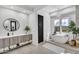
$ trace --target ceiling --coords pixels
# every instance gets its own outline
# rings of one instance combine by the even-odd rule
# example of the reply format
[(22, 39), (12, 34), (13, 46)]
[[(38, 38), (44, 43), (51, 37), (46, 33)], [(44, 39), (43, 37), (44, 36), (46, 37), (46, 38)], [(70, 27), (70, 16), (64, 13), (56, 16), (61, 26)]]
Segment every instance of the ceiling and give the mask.
[(20, 12), (29, 14), (33, 12), (33, 11), (37, 12), (36, 11), (44, 10), (43, 11), (50, 13), (57, 11), (63, 8), (65, 8), (71, 5), (3, 5), (3, 7), (5, 7), (9, 9), (16, 10), (20, 11)]
[(36, 10), (34, 9), (38, 10), (43, 8), (47, 6), (48, 5), (17, 5), (17, 6), (22, 8), (25, 9), (32, 11)]
[(70, 6), (68, 5), (50, 5), (46, 7), (41, 10), (44, 10), (49, 13), (54, 12), (61, 9), (68, 7)]
[(47, 12), (52, 12), (56, 10), (68, 7), (70, 5), (17, 5), (18, 7), (32, 11), (37, 10), (43, 10)]

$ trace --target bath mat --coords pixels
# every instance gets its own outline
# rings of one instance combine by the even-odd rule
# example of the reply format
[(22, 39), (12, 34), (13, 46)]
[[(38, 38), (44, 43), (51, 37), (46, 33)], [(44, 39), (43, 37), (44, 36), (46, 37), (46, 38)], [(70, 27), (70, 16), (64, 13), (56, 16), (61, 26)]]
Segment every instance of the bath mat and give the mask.
[(57, 46), (49, 43), (45, 43), (43, 46), (43, 47), (48, 49), (54, 52), (59, 53), (64, 53), (65, 51), (65, 49)]

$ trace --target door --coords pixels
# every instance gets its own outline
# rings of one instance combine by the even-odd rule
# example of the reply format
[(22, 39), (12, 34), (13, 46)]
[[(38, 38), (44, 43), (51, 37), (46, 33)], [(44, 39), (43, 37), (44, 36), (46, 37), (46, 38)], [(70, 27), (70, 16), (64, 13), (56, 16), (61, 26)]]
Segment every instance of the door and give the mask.
[(42, 15), (38, 15), (38, 43), (43, 42), (43, 16)]

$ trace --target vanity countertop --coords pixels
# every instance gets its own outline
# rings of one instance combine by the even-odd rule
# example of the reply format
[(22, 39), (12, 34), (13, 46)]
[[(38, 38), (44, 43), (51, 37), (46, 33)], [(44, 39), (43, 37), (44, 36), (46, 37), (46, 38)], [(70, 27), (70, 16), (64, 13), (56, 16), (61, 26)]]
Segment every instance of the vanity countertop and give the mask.
[(31, 35), (29, 34), (18, 34), (20, 35), (16, 35), (6, 36), (1, 36), (0, 39), (10, 38), (13, 37), (25, 35)]

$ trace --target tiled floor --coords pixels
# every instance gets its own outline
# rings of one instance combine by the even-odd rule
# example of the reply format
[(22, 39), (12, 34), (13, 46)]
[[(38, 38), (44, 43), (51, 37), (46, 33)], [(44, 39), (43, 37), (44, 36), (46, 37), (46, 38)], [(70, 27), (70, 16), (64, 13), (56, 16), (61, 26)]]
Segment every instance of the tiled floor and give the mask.
[(31, 44), (29, 45), (27, 45), (17, 49), (15, 49), (6, 53), (7, 54), (55, 54), (55, 52), (49, 50), (43, 47), (41, 46), (43, 45), (39, 45), (38, 47)]

